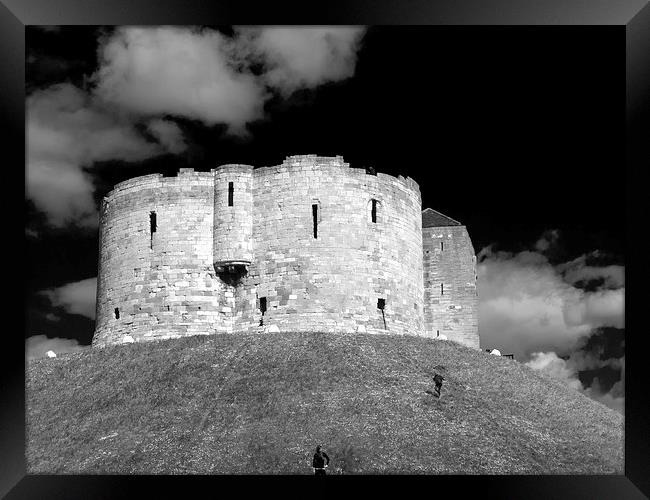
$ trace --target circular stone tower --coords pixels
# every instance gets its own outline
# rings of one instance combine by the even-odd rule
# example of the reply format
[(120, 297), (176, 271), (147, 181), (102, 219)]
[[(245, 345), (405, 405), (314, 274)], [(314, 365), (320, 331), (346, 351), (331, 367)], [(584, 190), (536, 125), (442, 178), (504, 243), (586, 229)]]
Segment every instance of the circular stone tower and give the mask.
[(423, 272), (423, 244), (420, 188), (414, 180), (351, 167), (340, 157), (291, 156), (279, 165), (254, 168), (249, 165), (223, 165), (205, 173), (182, 168), (177, 177), (164, 177), (159, 174), (134, 178), (119, 184), (103, 199), (100, 227), (100, 253), (97, 299), (97, 318), (93, 346), (120, 343), (127, 334), (139, 341), (218, 333), (275, 332), (376, 333), (426, 335)]
[(409, 178), (395, 177), (381, 173), (373, 175), (360, 168), (351, 168), (341, 157), (289, 156), (281, 165), (257, 168), (253, 173), (253, 261), (245, 280), (241, 283), (238, 303), (241, 316), (235, 323), (237, 330), (254, 331), (262, 327), (271, 331), (311, 331), (345, 333), (364, 332), (423, 335), (423, 293), (421, 199), (418, 183)]
[(246, 273), (253, 259), (253, 166), (236, 164), (219, 166), (214, 172), (213, 264), (216, 272), (225, 277), (229, 275), (235, 277)]
[(213, 174), (209, 172), (196, 172), (191, 169), (181, 169), (177, 177), (164, 177), (160, 174), (137, 177), (118, 184), (104, 197), (100, 218), (100, 243), (95, 332), (92, 345), (119, 344), (127, 334), (137, 341), (141, 341), (229, 331), (223, 287), (223, 283), (215, 277), (213, 267)]

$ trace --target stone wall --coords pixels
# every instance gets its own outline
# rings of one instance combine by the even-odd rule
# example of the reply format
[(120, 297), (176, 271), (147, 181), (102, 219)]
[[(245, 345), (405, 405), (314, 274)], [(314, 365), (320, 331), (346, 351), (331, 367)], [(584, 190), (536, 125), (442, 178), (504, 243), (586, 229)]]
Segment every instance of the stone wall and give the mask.
[(465, 226), (459, 226), (431, 227), (423, 228), (424, 301), (425, 305), (424, 317), (426, 336), (436, 337), (438, 333), (443, 334), (449, 339), (479, 349), (478, 320), (478, 304), (476, 264), (476, 258), (470, 238)]
[[(281, 331), (363, 332), (435, 336), (437, 330), (454, 340), (478, 347), (474, 253), (465, 227), (422, 228), (420, 191), (416, 182), (409, 178), (367, 174), (364, 169), (351, 168), (341, 157), (289, 156), (281, 165), (257, 168), (245, 165), (225, 165), (205, 173), (182, 168), (177, 177), (145, 176), (120, 183), (105, 197), (101, 212), (97, 320), (93, 345), (118, 344), (127, 333), (137, 341), (200, 334)], [(247, 271), (238, 275), (228, 274), (228, 262), (238, 262)], [(444, 296), (437, 297), (439, 282), (445, 283)], [(228, 191), (231, 181), (233, 185), (231, 206)], [(151, 212), (155, 212), (155, 232), (152, 228)], [(441, 239), (445, 240), (445, 251), (438, 250)]]
[[(96, 328), (92, 344), (97, 345), (120, 342), (123, 335), (130, 334), (137, 340), (174, 337), (227, 331), (223, 283), (215, 276), (212, 266), (213, 240), (212, 236), (213, 214), (213, 173), (181, 169), (177, 177), (163, 177), (159, 174), (140, 177), (118, 184), (103, 201), (100, 224), (100, 244)], [(156, 213), (156, 232), (151, 232), (151, 211)]]
[[(341, 157), (318, 157), (311, 155), (290, 157), (280, 166), (258, 168), (254, 171), (253, 198), (254, 202), (253, 233), (255, 257), (242, 292), (249, 299), (243, 303), (242, 328), (258, 326), (262, 318), (258, 298), (266, 297), (267, 307), (263, 320), (264, 326), (276, 325), (282, 331), (356, 332), (360, 331), (403, 334), (419, 334), (422, 330), (423, 303), (421, 245), (421, 200), (418, 185), (410, 179), (396, 178), (385, 174), (369, 175), (362, 169), (350, 168)], [(371, 219), (372, 199), (377, 200), (375, 223)], [(379, 299), (385, 299), (384, 315), (377, 306)], [(316, 206), (317, 232), (314, 238), (314, 206)]]

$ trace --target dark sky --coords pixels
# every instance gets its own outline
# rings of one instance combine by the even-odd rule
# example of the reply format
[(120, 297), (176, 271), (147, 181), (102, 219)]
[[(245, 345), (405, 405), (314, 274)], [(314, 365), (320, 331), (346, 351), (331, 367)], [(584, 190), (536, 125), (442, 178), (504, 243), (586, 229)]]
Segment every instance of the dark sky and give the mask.
[[(563, 241), (548, 258), (561, 263), (597, 249), (606, 256), (607, 264), (623, 264), (624, 200), (625, 33), (617, 27), (437, 27), (371, 27), (364, 36), (353, 78), (297, 92), (285, 99), (276, 96), (265, 104), (266, 120), (249, 125), (250, 136), (246, 139), (228, 137), (223, 126), (209, 127), (198, 121), (175, 117), (189, 146), (182, 154), (161, 156), (138, 163), (110, 161), (92, 165), (97, 203), (116, 183), (135, 176), (157, 172), (170, 174), (183, 166), (205, 171), (224, 163), (247, 163), (257, 166), (277, 164), (291, 154), (341, 155), (353, 166), (372, 166), (380, 172), (412, 176), (421, 186), (424, 207), (433, 208), (466, 224), (477, 252), (489, 244), (513, 252), (531, 247), (544, 231), (557, 229)], [(27, 229), (38, 233), (38, 238), (27, 238), (32, 271), (28, 285), (26, 337), (44, 332), (51, 337), (77, 338), (82, 344), (90, 343), (94, 322), (80, 315), (65, 315), (55, 323), (45, 318), (49, 300), (36, 292), (96, 276), (98, 251), (97, 230), (49, 229), (42, 214), (27, 201)], [(111, 27), (65, 27), (55, 32), (27, 27), (27, 93), (64, 81), (89, 89), (89, 77), (97, 68), (98, 35), (111, 32)]]

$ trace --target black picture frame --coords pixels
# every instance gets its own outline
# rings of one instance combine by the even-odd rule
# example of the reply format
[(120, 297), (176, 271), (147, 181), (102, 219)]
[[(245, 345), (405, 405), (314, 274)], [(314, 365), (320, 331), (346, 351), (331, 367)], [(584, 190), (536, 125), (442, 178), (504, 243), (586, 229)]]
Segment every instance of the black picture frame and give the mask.
[[(215, 2), (172, 0), (144, 1), (4, 0), (0, 7), (0, 101), (5, 153), (9, 153), (6, 166), (21, 180), (17, 165), (24, 162), (25, 43), (24, 32), (25, 25), (89, 24), (331, 24), (564, 25), (616, 25), (626, 32), (626, 124), (627, 146), (626, 155), (626, 253), (626, 337), (625, 476), (470, 476), (330, 478), (328, 485), (336, 488), (361, 487), (363, 495), (381, 491), (390, 484), (433, 495), (453, 492), (454, 496), (479, 495), (483, 498), (642, 498), (650, 493), (649, 467), (650, 458), (647, 376), (644, 366), (644, 330), (641, 326), (642, 290), (648, 270), (639, 233), (630, 229), (647, 227), (648, 213), (642, 175), (647, 166), (649, 134), (648, 99), (650, 84), (650, 6), (643, 0), (604, 1), (558, 0), (541, 2), (533, 0), (379, 1), (356, 1), (336, 6), (331, 3), (296, 3), (252, 5), (243, 1)], [(239, 495), (254, 487), (263, 491), (297, 489), (308, 495), (325, 493), (302, 478), (258, 477), (254, 482), (247, 477), (93, 476), (50, 476), (25, 474), (24, 365), (24, 340), (8, 327), (5, 342), (12, 342), (2, 367), (0, 431), (0, 494), (9, 498), (112, 498), (140, 496), (144, 490), (150, 496), (195, 495), (199, 488), (210, 494), (219, 494), (228, 487), (236, 487)], [(21, 244), (6, 244), (9, 248), (7, 267), (17, 268), (25, 253)], [(4, 197), (7, 216), (15, 212), (14, 201)], [(14, 288), (21, 280), (7, 279), (4, 285)], [(7, 183), (9, 194), (21, 195)], [(18, 237), (25, 234), (19, 227)]]

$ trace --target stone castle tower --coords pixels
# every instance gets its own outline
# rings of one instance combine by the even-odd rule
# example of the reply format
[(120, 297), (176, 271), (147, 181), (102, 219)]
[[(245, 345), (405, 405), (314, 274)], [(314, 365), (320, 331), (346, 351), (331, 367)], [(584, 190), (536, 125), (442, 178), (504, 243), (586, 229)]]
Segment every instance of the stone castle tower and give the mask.
[(247, 165), (224, 165), (205, 173), (182, 168), (177, 176), (147, 175), (121, 182), (103, 199), (101, 212), (99, 268), (94, 346), (121, 343), (127, 334), (137, 341), (183, 337), (198, 334), (292, 331), (407, 334), (434, 337), (438, 335), (479, 349), (477, 316), (476, 257), (465, 226), (431, 209), (422, 211), (420, 189), (414, 180), (349, 167), (341, 157), (289, 156), (281, 165), (257, 168)]

